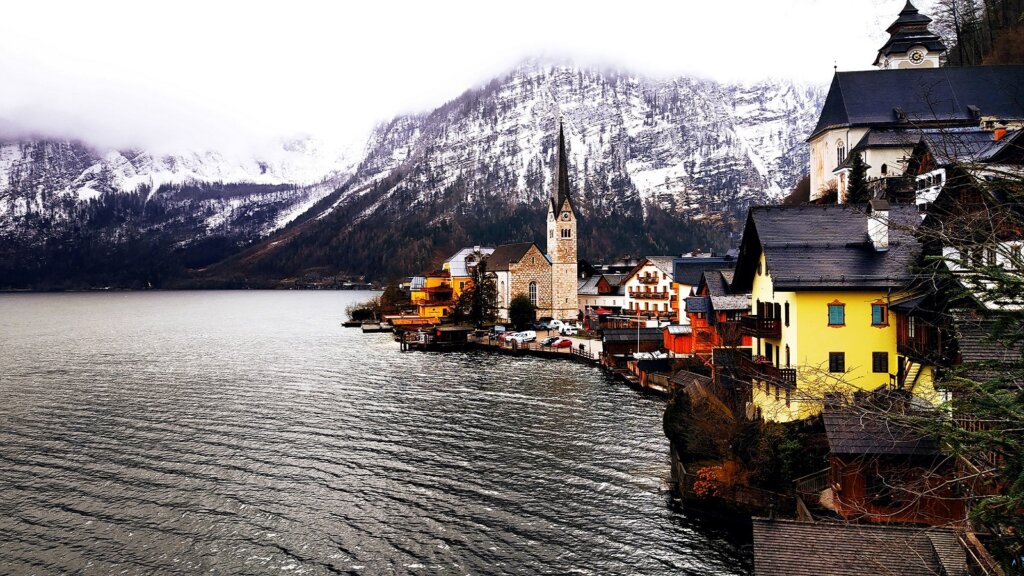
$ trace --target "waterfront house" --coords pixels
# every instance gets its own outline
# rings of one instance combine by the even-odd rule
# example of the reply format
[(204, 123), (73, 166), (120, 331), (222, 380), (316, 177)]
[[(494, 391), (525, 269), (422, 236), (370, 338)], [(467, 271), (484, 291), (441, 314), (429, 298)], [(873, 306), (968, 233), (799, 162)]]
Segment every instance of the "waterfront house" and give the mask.
[(677, 287), (677, 297), (678, 305), (677, 318), (672, 321), (679, 324), (686, 324), (690, 321), (686, 306), (686, 298), (694, 294), (701, 277), (705, 270), (716, 269), (731, 269), (735, 267), (735, 253), (731, 252), (723, 256), (715, 256), (711, 254), (703, 254), (697, 253), (687, 254), (673, 260), (673, 279)]
[(957, 459), (942, 452), (937, 440), (921, 431), (923, 423), (940, 415), (934, 410), (915, 410), (897, 393), (873, 395), (862, 404), (842, 407), (830, 407), (822, 413), (830, 450), (829, 480), (824, 501), (844, 519), (880, 523), (906, 523), (936, 525), (963, 524), (966, 520), (966, 501), (957, 478)]
[(598, 273), (583, 279), (579, 280), (577, 291), (580, 310), (585, 316), (592, 315), (595, 310), (606, 310), (605, 314), (611, 313), (616, 314), (620, 313), (625, 303), (625, 299), (622, 288), (622, 281), (626, 274)]
[(914, 233), (920, 219), (916, 207), (875, 201), (870, 205), (813, 205), (750, 208), (731, 289), (735, 292), (751, 294), (751, 314), (741, 318), (742, 332), (752, 338), (753, 358), (748, 367), (753, 387), (753, 402), (764, 418), (779, 421), (800, 419), (819, 412), (826, 393), (846, 394), (896, 384), (896, 334), (889, 308), (892, 294), (905, 288), (912, 281), (911, 268), (922, 251)]
[(647, 256), (627, 274), (622, 283), (625, 303), (624, 314), (660, 319), (671, 321), (678, 318), (678, 307), (679, 303), (678, 288), (673, 278), (673, 256)]
[(692, 331), (692, 348), (690, 353), (709, 362), (713, 349), (721, 347), (751, 347), (751, 336), (742, 333), (740, 317), (750, 314), (750, 293), (734, 294), (731, 287), (734, 270), (705, 270), (700, 276), (693, 295), (685, 299), (687, 314)]
[(414, 277), (410, 285), (410, 298), (412, 305), (416, 307), (416, 315), (428, 323), (437, 323), (451, 313), (454, 304), (452, 288), (448, 271), (437, 271)]

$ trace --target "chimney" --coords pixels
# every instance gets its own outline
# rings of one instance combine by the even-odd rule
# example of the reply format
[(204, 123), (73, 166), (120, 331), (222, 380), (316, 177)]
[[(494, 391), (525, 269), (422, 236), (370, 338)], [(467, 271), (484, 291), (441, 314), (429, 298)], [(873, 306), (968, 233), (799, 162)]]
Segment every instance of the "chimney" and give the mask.
[(882, 252), (889, 250), (889, 203), (883, 199), (874, 199), (869, 202), (869, 210), (867, 224), (867, 229), (868, 235), (876, 251)]
[(480, 253), (481, 249), (481, 246), (477, 245), (475, 247), (474, 245), (473, 251), (476, 253)]

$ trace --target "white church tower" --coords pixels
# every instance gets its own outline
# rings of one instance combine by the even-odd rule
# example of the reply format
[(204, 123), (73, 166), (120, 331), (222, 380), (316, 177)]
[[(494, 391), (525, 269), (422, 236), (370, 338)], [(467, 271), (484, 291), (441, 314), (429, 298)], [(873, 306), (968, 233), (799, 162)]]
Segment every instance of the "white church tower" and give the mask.
[(566, 320), (574, 320), (578, 317), (577, 250), (577, 217), (570, 194), (567, 162), (563, 129), (560, 122), (551, 196), (549, 203), (547, 253), (551, 261), (552, 281), (552, 315), (555, 319)]
[(874, 65), (880, 69), (934, 68), (940, 67), (940, 56), (947, 51), (939, 36), (931, 32), (927, 26), (933, 21), (927, 16), (920, 13), (909, 0), (896, 19), (886, 31), (891, 35), (888, 40), (879, 50)]

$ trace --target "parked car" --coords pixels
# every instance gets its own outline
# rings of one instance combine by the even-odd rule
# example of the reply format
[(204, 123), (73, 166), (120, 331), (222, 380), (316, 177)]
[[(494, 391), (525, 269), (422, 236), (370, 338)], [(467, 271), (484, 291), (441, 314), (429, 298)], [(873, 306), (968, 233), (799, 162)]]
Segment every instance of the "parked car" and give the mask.
[(572, 346), (572, 341), (567, 339), (561, 339), (556, 342), (553, 345), (554, 348), (567, 348)]
[(562, 321), (553, 319), (548, 322), (549, 329), (558, 330), (560, 331), (565, 325)]
[(552, 329), (552, 328), (548, 322), (539, 322), (534, 324), (534, 329), (537, 330), (547, 330)]
[(571, 336), (576, 335), (579, 330), (578, 327), (571, 325), (565, 325), (559, 329), (559, 333), (566, 336)]
[(528, 330), (526, 331), (522, 331), (506, 337), (506, 340), (511, 340), (520, 343), (520, 344), (535, 341), (536, 339), (536, 332), (532, 330)]
[(559, 342), (559, 337), (555, 336), (550, 336), (552, 337), (545, 338), (541, 343), (542, 346), (550, 346), (554, 345), (558, 340)]

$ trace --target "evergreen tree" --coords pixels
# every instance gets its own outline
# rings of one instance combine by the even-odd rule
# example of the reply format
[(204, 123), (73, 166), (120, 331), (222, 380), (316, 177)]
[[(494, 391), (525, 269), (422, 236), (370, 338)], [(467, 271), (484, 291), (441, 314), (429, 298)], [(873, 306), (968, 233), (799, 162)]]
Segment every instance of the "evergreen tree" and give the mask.
[(857, 204), (865, 204), (870, 201), (871, 197), (867, 182), (867, 166), (859, 152), (853, 152), (851, 158), (851, 168), (850, 172), (846, 198), (846, 203)]
[(471, 270), (471, 282), (460, 295), (455, 305), (452, 315), (452, 319), (457, 322), (469, 322), (478, 327), (495, 320), (497, 308), (497, 289), (493, 278), (488, 275), (486, 267), (486, 257)]
[(529, 296), (525, 294), (518, 294), (511, 300), (509, 308), (509, 316), (510, 320), (517, 330), (521, 330), (530, 326), (536, 321), (536, 309), (530, 300)]

